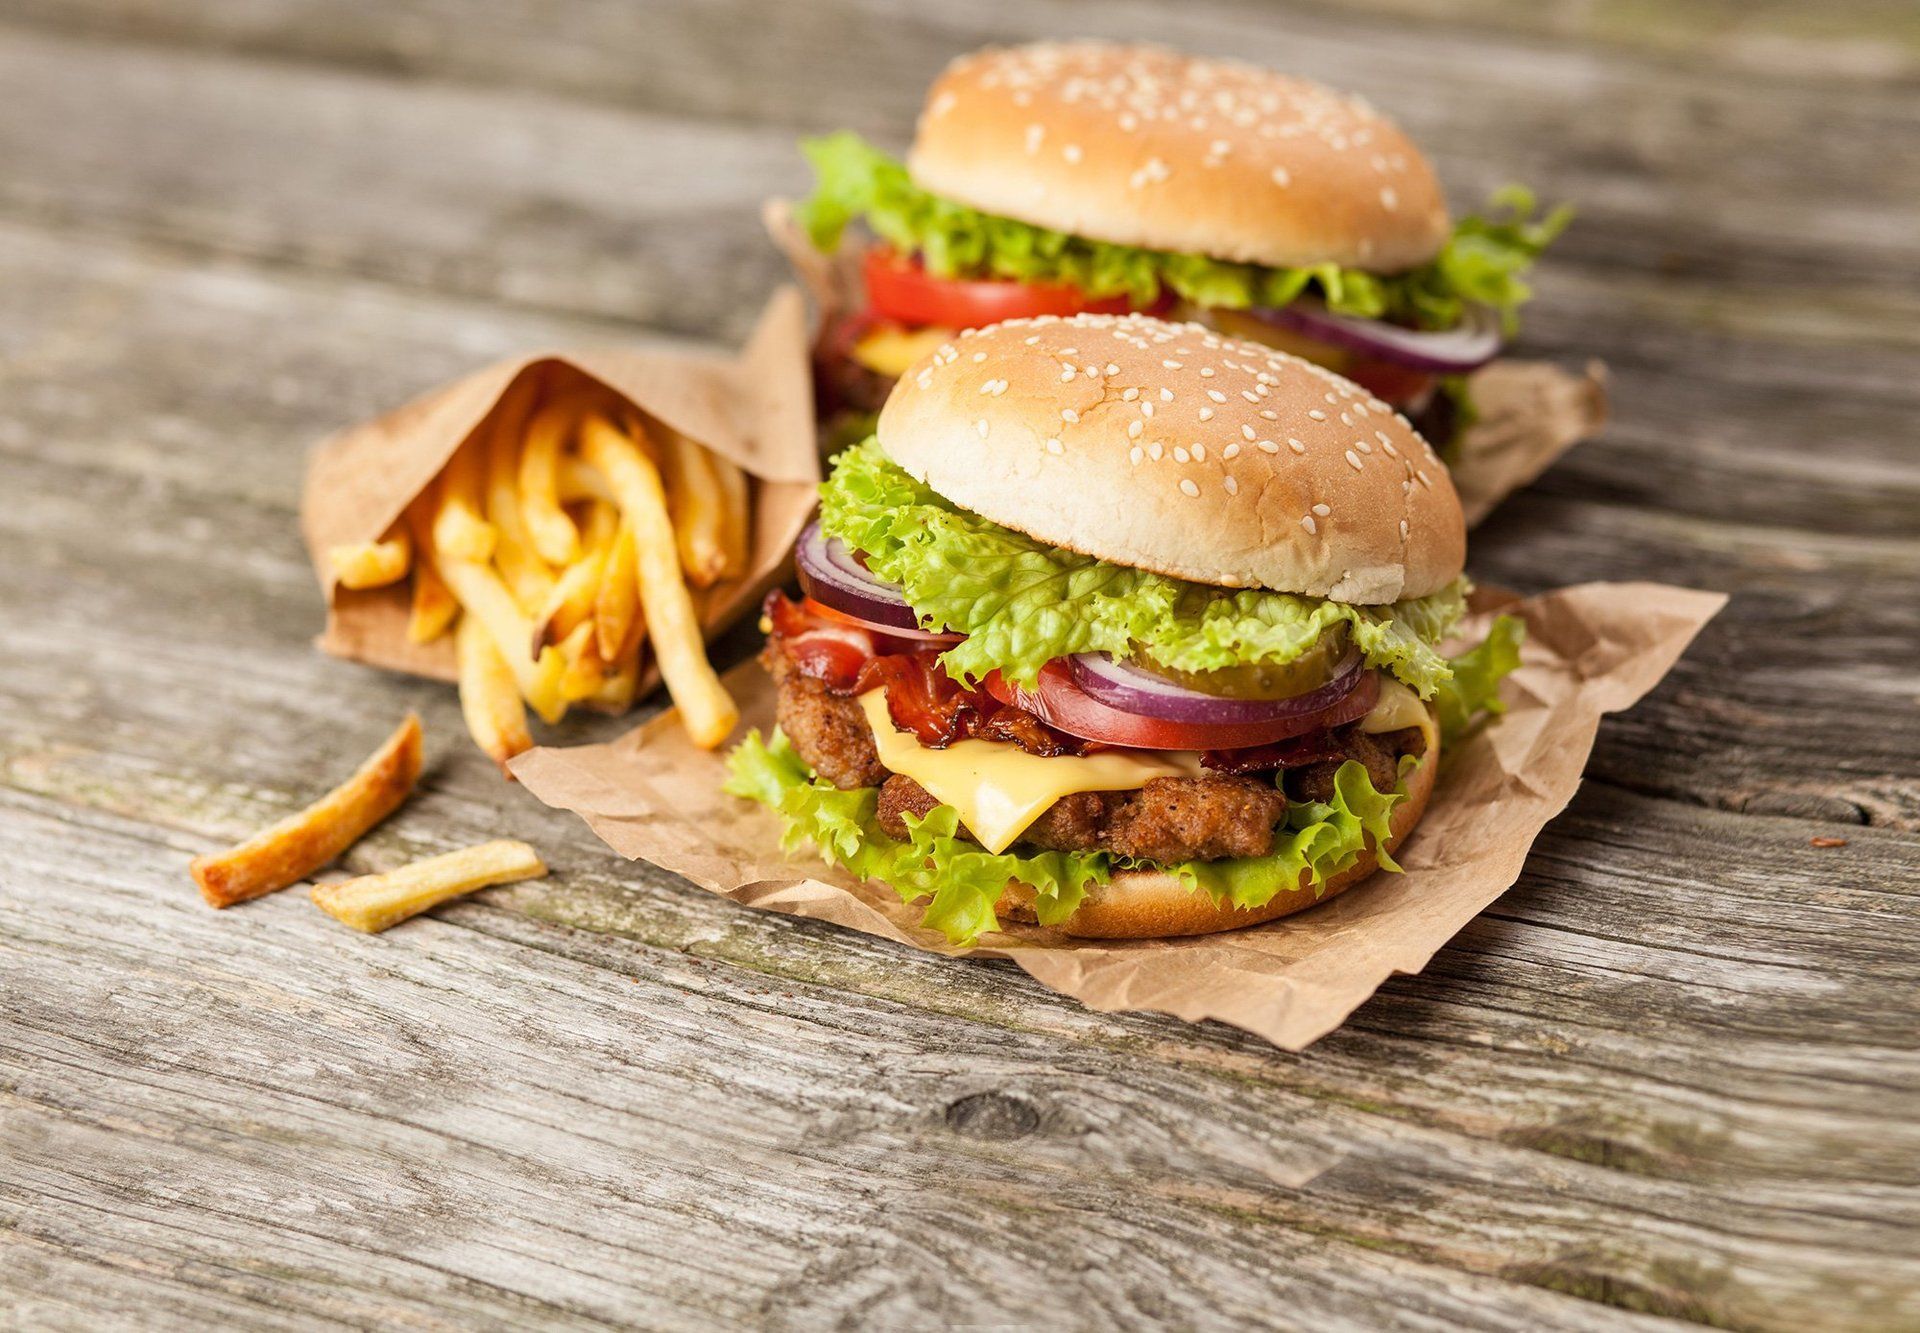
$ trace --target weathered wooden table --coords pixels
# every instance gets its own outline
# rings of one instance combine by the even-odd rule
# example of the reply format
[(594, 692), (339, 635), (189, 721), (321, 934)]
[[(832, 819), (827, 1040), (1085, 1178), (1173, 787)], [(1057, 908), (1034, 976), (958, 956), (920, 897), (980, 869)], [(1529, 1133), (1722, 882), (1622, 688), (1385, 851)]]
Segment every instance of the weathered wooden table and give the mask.
[[(1903, 4), (1729, 5), (1430, 4), (987, 0), (943, 10), (877, 1), (583, 0), (0, 0), (0, 1213), (0, 1327), (847, 1325), (1617, 1327), (1660, 1315), (1739, 1328), (1920, 1328), (1920, 209), (1920, 30)], [(1001, 965), (942, 962), (795, 920), (754, 915), (609, 856), (574, 823), (510, 790), (464, 739), (450, 690), (322, 659), (308, 647), (320, 613), (293, 521), (302, 449), (319, 435), (483, 361), (543, 343), (738, 336), (781, 267), (758, 234), (756, 201), (802, 184), (795, 134), (847, 124), (897, 143), (939, 62), (981, 39), (1055, 34), (1148, 35), (1306, 71), (1370, 94), (1430, 146), (1459, 202), (1513, 176), (1580, 203), (1583, 217), (1542, 275), (1527, 351), (1612, 363), (1618, 421), (1479, 531), (1471, 569), (1525, 590), (1592, 578), (1660, 578), (1733, 592), (1733, 602), (1653, 698), (1605, 727), (1582, 795), (1541, 840), (1521, 882), (1416, 978), (1398, 980), (1305, 1055), (1153, 1016), (1091, 1016)], [(369, 939), (343, 931), (295, 892), (215, 915), (187, 882), (185, 860), (305, 802), (412, 706), (427, 717), (434, 759), (424, 793), (346, 862), (362, 870), (501, 832), (535, 841), (558, 871)]]

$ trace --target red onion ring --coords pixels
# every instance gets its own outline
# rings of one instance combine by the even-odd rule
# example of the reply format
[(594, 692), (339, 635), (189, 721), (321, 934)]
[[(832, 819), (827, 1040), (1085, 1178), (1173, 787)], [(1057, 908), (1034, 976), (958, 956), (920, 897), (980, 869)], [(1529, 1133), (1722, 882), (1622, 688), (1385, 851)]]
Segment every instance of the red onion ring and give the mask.
[(879, 579), (859, 563), (845, 544), (826, 535), (817, 519), (800, 535), (795, 552), (799, 582), (808, 595), (827, 607), (891, 631), (922, 634), (916, 614), (896, 586)]
[(1314, 298), (1303, 298), (1283, 307), (1257, 307), (1244, 312), (1272, 324), (1324, 342), (1423, 371), (1447, 375), (1469, 372), (1496, 358), (1502, 348), (1502, 335), (1494, 312), (1481, 306), (1469, 306), (1465, 318), (1454, 329), (1437, 332), (1417, 330), (1382, 321), (1335, 314)]
[(1197, 691), (1177, 684), (1132, 662), (1110, 658), (1104, 654), (1080, 654), (1068, 659), (1076, 684), (1097, 702), (1127, 712), (1179, 723), (1211, 725), (1254, 725), (1321, 712), (1351, 694), (1361, 677), (1362, 656), (1357, 647), (1348, 654), (1327, 684), (1291, 698), (1276, 700), (1236, 699)]

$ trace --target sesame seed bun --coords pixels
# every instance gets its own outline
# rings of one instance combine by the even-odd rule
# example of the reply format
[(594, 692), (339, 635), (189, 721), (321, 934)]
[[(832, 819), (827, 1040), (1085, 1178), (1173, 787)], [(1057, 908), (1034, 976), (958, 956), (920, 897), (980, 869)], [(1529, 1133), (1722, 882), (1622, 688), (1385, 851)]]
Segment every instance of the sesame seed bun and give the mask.
[(1153, 47), (1081, 43), (1044, 43), (983, 51), (955, 60), (931, 88), (908, 160), (909, 173), (923, 188), (985, 212), (1093, 239), (1270, 266), (1302, 266), (1327, 262), (1384, 273), (1412, 268), (1435, 256), (1451, 230), (1445, 203), (1430, 165), (1403, 132), (1360, 99), (1244, 63), (1193, 58)]
[(966, 510), (1050, 544), (1117, 563), (1224, 587), (1261, 587), (1363, 605), (1435, 593), (1461, 574), (1466, 546), (1462, 510), (1446, 469), (1411, 425), (1377, 397), (1322, 367), (1266, 346), (1140, 315), (1015, 320), (962, 334), (903, 375), (878, 418), (878, 445), (901, 468)]
[[(1160, 872), (1120, 871), (1104, 885), (1090, 885), (1078, 910), (1057, 928), (1067, 935), (1084, 938), (1154, 938), (1211, 933), (1254, 925), (1310, 908), (1369, 878), (1379, 866), (1371, 845), (1350, 868), (1332, 876), (1316, 889), (1304, 871), (1298, 888), (1282, 892), (1257, 909), (1242, 909), (1217, 903), (1207, 892), (1188, 888), (1175, 876)], [(1439, 765), (1439, 748), (1433, 747), (1409, 770), (1403, 783), (1407, 799), (1396, 806), (1389, 818), (1388, 852), (1396, 850), (1423, 817), (1434, 788)], [(1035, 922), (1032, 888), (1010, 881), (995, 910), (1005, 919)]]

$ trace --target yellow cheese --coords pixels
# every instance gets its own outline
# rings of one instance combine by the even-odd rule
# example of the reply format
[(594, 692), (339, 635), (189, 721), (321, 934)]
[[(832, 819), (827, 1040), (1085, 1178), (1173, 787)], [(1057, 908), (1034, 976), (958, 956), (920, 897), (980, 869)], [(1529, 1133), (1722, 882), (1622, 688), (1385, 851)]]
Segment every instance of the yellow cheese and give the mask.
[(912, 734), (895, 730), (881, 689), (860, 695), (882, 765), (915, 781), (941, 803), (955, 807), (963, 823), (988, 850), (998, 854), (1015, 841), (1046, 809), (1063, 797), (1079, 792), (1135, 790), (1157, 777), (1195, 777), (1201, 774), (1198, 753), (1136, 750), (1109, 751), (1083, 757), (1042, 757), (1029, 754), (1012, 743), (964, 739), (939, 750), (922, 747)]
[(850, 358), (866, 368), (889, 378), (899, 378), (919, 361), (955, 338), (955, 331), (940, 327), (929, 327), (911, 330), (884, 324), (860, 338), (849, 351)]
[(1438, 736), (1431, 710), (1411, 689), (1389, 674), (1382, 672), (1379, 698), (1359, 725), (1361, 731), (1372, 734), (1394, 731), (1409, 727), (1419, 727), (1425, 736), (1429, 753), (1437, 750)]

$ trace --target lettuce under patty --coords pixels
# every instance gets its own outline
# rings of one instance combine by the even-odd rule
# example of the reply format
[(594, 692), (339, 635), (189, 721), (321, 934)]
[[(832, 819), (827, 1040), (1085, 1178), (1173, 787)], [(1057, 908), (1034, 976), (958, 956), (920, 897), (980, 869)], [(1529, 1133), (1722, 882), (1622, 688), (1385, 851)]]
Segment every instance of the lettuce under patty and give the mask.
[[(1106, 883), (1117, 866), (1107, 852), (992, 853), (958, 836), (958, 814), (951, 806), (938, 806), (921, 819), (905, 814), (910, 841), (892, 839), (877, 823), (877, 788), (843, 791), (813, 776), (785, 736), (777, 728), (767, 740), (755, 729), (729, 756), (726, 792), (765, 804), (783, 819), (783, 848), (793, 852), (805, 844), (858, 877), (887, 883), (907, 903), (928, 900), (922, 923), (962, 946), (998, 928), (995, 906), (1010, 879), (1035, 890), (1035, 913), (1043, 925), (1059, 925), (1078, 908), (1088, 884)], [(1399, 871), (1384, 849), (1392, 810), (1405, 796), (1375, 791), (1364, 766), (1349, 759), (1335, 773), (1333, 802), (1290, 804), (1286, 826), (1275, 834), (1274, 850), (1265, 857), (1187, 862), (1159, 867), (1220, 901), (1246, 908), (1262, 907), (1281, 891), (1297, 887), (1304, 872), (1316, 887), (1354, 864), (1371, 840), (1383, 869)], [(1138, 868), (1148, 863), (1125, 861), (1118, 868)]]
[(821, 521), (826, 532), (862, 554), (873, 573), (899, 586), (924, 626), (968, 635), (940, 658), (949, 674), (971, 685), (994, 669), (1017, 684), (1031, 685), (1047, 662), (1077, 653), (1104, 652), (1182, 671), (1203, 671), (1256, 663), (1286, 664), (1308, 651), (1325, 631), (1344, 623), (1370, 665), (1389, 671), (1424, 698), (1431, 698), (1453, 671), (1435, 646), (1465, 614), (1465, 579), (1429, 596), (1374, 607), (1259, 589), (1225, 590), (1057, 549), (956, 507), (894, 464), (871, 439), (840, 455), (822, 488)]
[(1473, 304), (1497, 310), (1509, 335), (1517, 327), (1517, 310), (1532, 294), (1522, 275), (1572, 218), (1565, 204), (1540, 217), (1531, 191), (1510, 185), (1491, 198), (1495, 217), (1464, 216), (1435, 259), (1404, 273), (1385, 275), (1333, 264), (1275, 268), (1097, 241), (980, 212), (920, 189), (902, 164), (852, 132), (805, 140), (802, 146), (816, 174), (816, 189), (797, 214), (816, 246), (831, 253), (848, 225), (859, 219), (900, 252), (917, 254), (930, 271), (941, 277), (990, 277), (1070, 285), (1097, 299), (1125, 295), (1144, 307), (1168, 290), (1200, 306), (1235, 308), (1285, 306), (1311, 289), (1339, 314), (1386, 319), (1429, 330), (1453, 328)]

